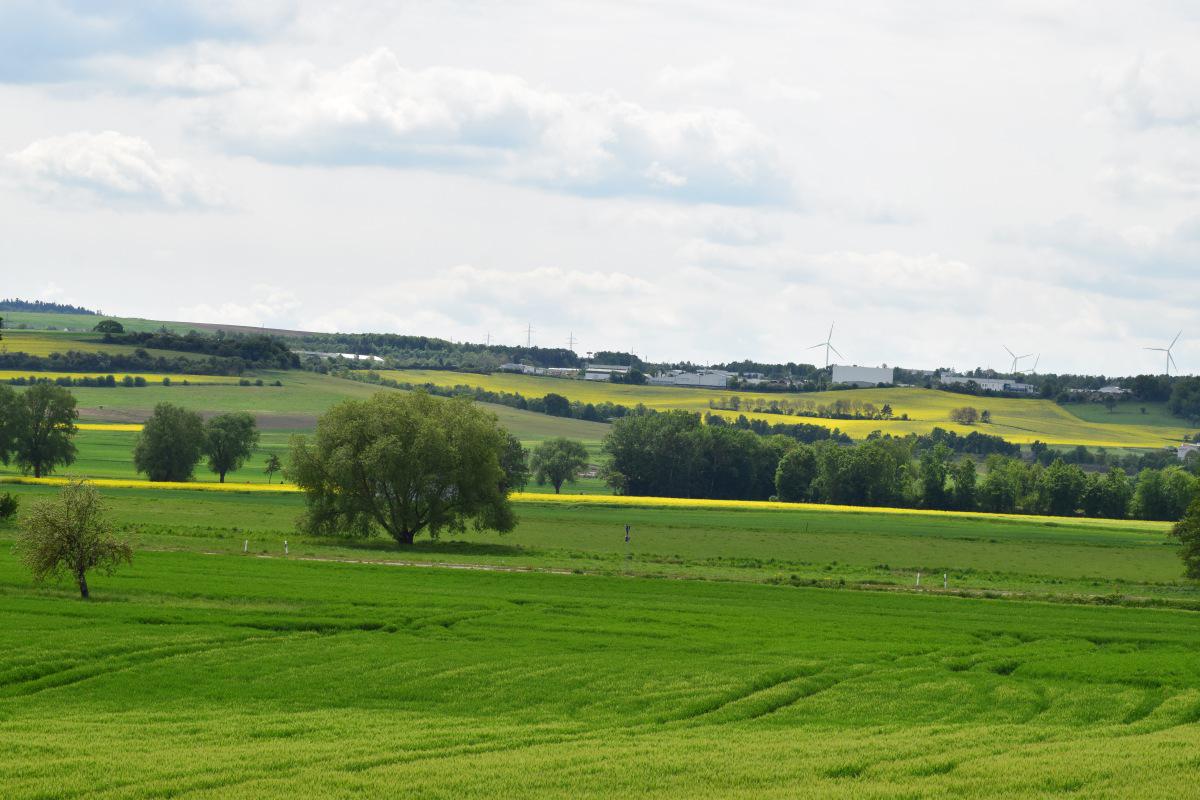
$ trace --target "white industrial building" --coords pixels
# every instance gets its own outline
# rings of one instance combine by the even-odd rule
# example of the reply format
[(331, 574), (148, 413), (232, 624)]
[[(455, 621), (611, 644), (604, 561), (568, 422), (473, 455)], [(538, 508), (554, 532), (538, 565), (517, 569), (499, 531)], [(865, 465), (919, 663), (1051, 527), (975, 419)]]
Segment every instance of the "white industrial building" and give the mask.
[(1022, 394), (1032, 394), (1036, 391), (1033, 385), (1019, 382), (1004, 378), (988, 378), (967, 376), (949, 375), (942, 374), (939, 379), (940, 383), (944, 385), (963, 385), (973, 382), (977, 384), (981, 390)]
[(676, 386), (688, 386), (726, 388), (735, 375), (724, 370), (702, 369), (694, 372), (679, 370), (671, 370), (658, 373), (648, 378), (648, 383), (653, 385)]
[(862, 387), (872, 387), (882, 384), (894, 384), (894, 368), (833, 365), (831, 380), (833, 384), (844, 384)]
[(610, 381), (614, 375), (624, 377), (629, 373), (630, 367), (626, 366), (593, 364), (586, 367), (584, 374), (584, 380), (601, 381)]

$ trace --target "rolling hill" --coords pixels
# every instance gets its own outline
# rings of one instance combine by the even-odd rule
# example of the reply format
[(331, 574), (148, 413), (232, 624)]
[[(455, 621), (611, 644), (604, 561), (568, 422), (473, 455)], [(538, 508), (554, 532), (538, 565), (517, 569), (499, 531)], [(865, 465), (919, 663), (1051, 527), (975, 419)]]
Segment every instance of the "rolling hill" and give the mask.
[[(1157, 448), (1179, 442), (1191, 430), (1180, 420), (1172, 420), (1156, 406), (1154, 415), (1136, 412), (1142, 404), (1124, 403), (1117, 414), (1108, 415), (1101, 407), (1086, 406), (1086, 416), (1047, 400), (969, 396), (919, 388), (867, 389), (796, 394), (760, 393), (720, 389), (625, 385), (503, 373), (484, 375), (433, 370), (382, 370), (378, 375), (404, 383), (453, 387), (457, 385), (475, 386), (498, 392), (512, 392), (535, 398), (553, 392), (584, 403), (611, 402), (631, 406), (641, 404), (657, 410), (680, 409), (701, 413), (710, 412), (732, 418), (740, 414), (774, 423), (810, 423), (838, 429), (859, 440), (876, 429), (895, 435), (927, 433), (936, 426), (964, 434), (974, 430), (995, 435), (1023, 444), (1039, 440), (1049, 444), (1115, 448)], [(907, 413), (909, 420), (848, 420), (712, 409), (709, 404), (736, 396), (747, 406), (747, 401), (796, 400), (822, 405), (841, 400), (892, 406), (895, 417)], [(992, 424), (967, 426), (950, 421), (950, 410), (967, 405), (991, 411)]]

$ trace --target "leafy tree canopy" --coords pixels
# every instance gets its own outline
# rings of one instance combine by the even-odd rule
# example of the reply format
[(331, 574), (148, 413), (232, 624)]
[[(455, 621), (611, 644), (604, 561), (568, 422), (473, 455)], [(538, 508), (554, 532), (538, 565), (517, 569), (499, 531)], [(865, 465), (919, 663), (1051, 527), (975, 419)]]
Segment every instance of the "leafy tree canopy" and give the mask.
[(219, 479), (223, 484), (227, 472), (238, 470), (253, 453), (259, 441), (259, 433), (254, 417), (245, 411), (217, 416), (207, 421), (204, 426), (204, 452), (207, 456), (209, 469), (219, 475)]
[(559, 493), (564, 482), (575, 483), (578, 472), (587, 466), (588, 453), (582, 443), (562, 437), (558, 437), (541, 442), (532, 452), (532, 466), (535, 478), (539, 484), (549, 483), (555, 488), (555, 494)]
[(350, 400), (333, 407), (320, 419), (314, 437), (295, 436), (290, 462), (284, 473), (305, 491), (307, 510), (302, 525), (313, 534), (369, 536), (381, 530), (402, 544), (411, 544), (416, 534), (425, 530), (435, 538), (442, 530), (463, 531), (469, 523), (477, 529), (512, 530), (516, 519), (508, 499), (508, 479), (500, 464), (507, 440), (495, 417), (472, 405), (467, 399), (436, 399), (422, 392), (381, 392), (364, 401)]
[(96, 568), (110, 575), (121, 563), (132, 563), (132, 547), (114, 536), (100, 496), (92, 485), (81, 482), (73, 482), (63, 487), (57, 496), (35, 503), (21, 522), (16, 547), (17, 553), (38, 583), (66, 573), (75, 580), (82, 598), (90, 597), (86, 574)]
[(187, 481), (192, 478), (195, 467), (202, 455), (206, 439), (204, 423), (199, 414), (169, 403), (161, 403), (156, 406), (152, 415), (146, 422), (136, 442), (133, 454), (135, 467), (138, 472), (145, 473), (150, 481)]

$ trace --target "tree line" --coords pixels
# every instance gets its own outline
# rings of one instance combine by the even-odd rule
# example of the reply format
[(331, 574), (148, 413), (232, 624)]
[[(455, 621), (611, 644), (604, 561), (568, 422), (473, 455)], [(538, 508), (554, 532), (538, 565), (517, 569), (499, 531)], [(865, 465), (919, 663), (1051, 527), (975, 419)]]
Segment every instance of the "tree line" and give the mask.
[(987, 457), (981, 477), (974, 459), (958, 458), (948, 442), (969, 440), (942, 430), (926, 436), (873, 435), (857, 445), (842, 446), (830, 440), (807, 445), (785, 436), (756, 436), (722, 427), (702, 424), (700, 416), (679, 410), (618, 420), (602, 446), (609, 459), (605, 474), (608, 484), (620, 494), (697, 498), (761, 500), (773, 497), (785, 501), (1073, 516), (1177, 520), (1200, 491), (1200, 480), (1182, 465), (1143, 470), (1133, 479), (1117, 466), (1104, 473), (1085, 473), (1081, 467), (1056, 458), (1048, 466), (996, 452)]
[(154, 332), (105, 332), (103, 342), (134, 347), (192, 353), (239, 364), (244, 369), (291, 369), (300, 367), (300, 358), (281, 337), (268, 334), (227, 333), (221, 329), (210, 335), (193, 330), (181, 335), (164, 328)]

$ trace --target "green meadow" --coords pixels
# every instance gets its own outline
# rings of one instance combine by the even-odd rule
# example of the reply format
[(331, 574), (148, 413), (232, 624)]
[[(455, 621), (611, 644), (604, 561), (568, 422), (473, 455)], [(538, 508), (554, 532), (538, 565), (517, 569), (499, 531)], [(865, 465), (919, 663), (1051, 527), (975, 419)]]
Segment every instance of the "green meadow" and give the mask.
[[(1097, 603), (1121, 602), (1200, 607), (1200, 589), (1182, 579), (1182, 567), (1164, 523), (1025, 517), (1012, 519), (870, 509), (847, 510), (812, 507), (778, 510), (740, 510), (519, 501), (519, 525), (507, 535), (469, 531), (401, 548), (387, 540), (315, 539), (298, 534), (295, 522), (304, 509), (300, 494), (130, 488), (108, 490), (115, 522), (143, 548), (237, 555), (245, 548), (264, 557), (281, 555), (285, 539), (293, 556), (364, 561), (468, 565), (653, 578), (705, 579), (898, 591), (916, 589), (917, 573), (923, 574), (922, 590), (986, 594)], [(56, 491), (52, 486), (0, 485), (28, 502)], [(625, 524), (633, 526), (630, 546), (624, 543)]]
[(145, 541), (132, 567), (94, 582), (94, 602), (80, 602), (66, 585), (33, 589), (6, 547), (0, 549), (0, 778), (5, 798), (539, 797), (927, 797), (1183, 797), (1194, 790), (1200, 730), (1200, 648), (1193, 611), (1102, 607), (769, 585), (746, 581), (650, 580), (622, 576), (483, 572), (150, 549)]

